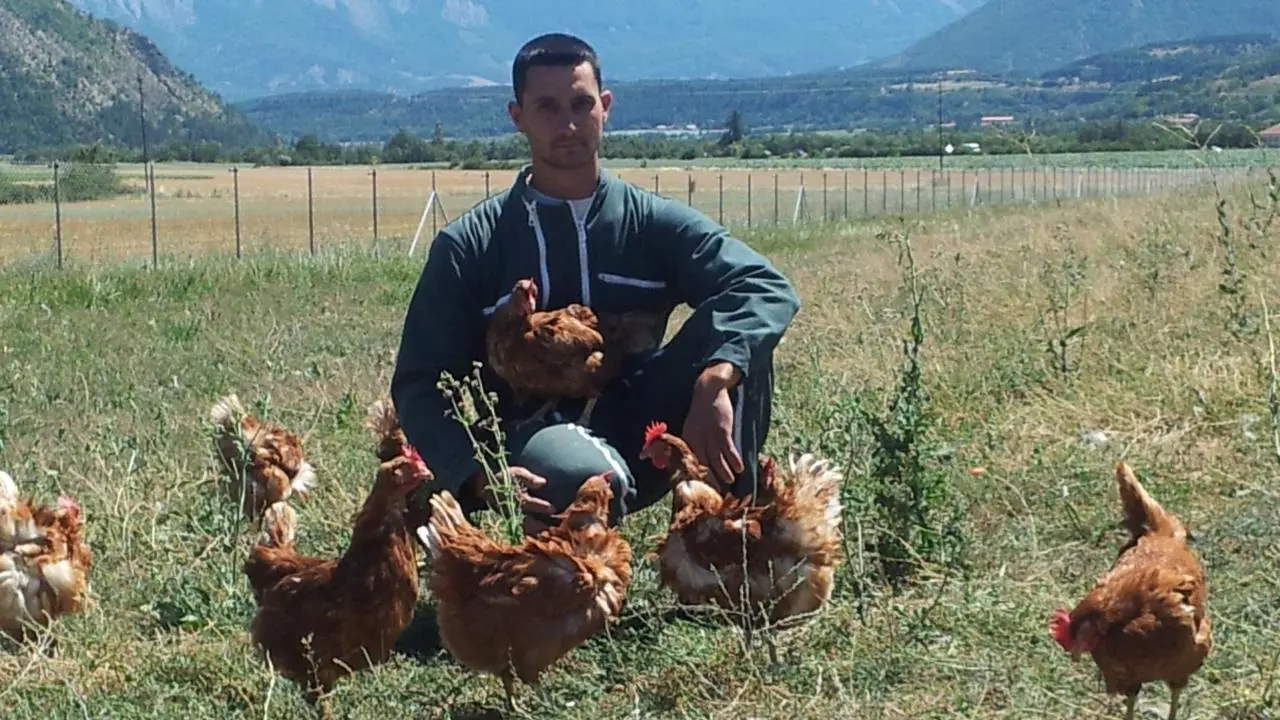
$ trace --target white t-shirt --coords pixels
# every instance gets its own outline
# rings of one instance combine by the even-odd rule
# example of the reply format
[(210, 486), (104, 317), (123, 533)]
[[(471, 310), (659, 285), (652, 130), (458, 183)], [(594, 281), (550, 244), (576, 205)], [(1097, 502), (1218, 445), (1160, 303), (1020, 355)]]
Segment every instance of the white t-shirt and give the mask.
[(567, 200), (573, 214), (576, 222), (580, 225), (584, 224), (587, 213), (594, 198), (594, 193), (586, 198)]
[(530, 190), (536, 201), (545, 204), (568, 204), (574, 217), (576, 222), (580, 225), (584, 225), (586, 215), (595, 197), (595, 193), (583, 198), (566, 200), (549, 196), (530, 186)]

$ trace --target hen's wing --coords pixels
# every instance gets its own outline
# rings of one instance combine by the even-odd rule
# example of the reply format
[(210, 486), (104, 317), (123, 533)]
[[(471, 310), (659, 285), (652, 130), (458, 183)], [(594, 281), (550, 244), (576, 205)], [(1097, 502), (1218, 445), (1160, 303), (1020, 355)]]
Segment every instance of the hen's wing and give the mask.
[(432, 514), (428, 525), (416, 531), (436, 569), (431, 582), (439, 592), (458, 593), (470, 600), (483, 601), (499, 605), (520, 605), (523, 613), (562, 614), (593, 602), (596, 589), (589, 561), (576, 555), (569, 539), (548, 536), (538, 538), (526, 537), (519, 546), (495, 542), (468, 522), (451, 494), (444, 490), (431, 498)]

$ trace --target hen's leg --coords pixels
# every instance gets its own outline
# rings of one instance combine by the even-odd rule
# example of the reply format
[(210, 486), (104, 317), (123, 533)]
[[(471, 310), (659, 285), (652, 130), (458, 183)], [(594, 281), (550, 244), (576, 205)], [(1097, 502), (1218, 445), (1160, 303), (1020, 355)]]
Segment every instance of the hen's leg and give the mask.
[(1170, 705), (1168, 717), (1168, 720), (1176, 720), (1179, 702), (1179, 697), (1183, 687), (1174, 687), (1170, 686)]
[(1137, 693), (1126, 695), (1126, 711), (1125, 720), (1133, 720), (1134, 716), (1137, 697)]
[(515, 688), (513, 675), (509, 671), (502, 674), (502, 678), (505, 694), (505, 702), (508, 713), (518, 713), (522, 715), (527, 714), (521, 705), (515, 700)]
[(545, 402), (533, 415), (526, 419), (519, 421), (515, 426), (522, 427), (527, 424), (541, 422), (549, 412), (551, 412), (559, 403), (559, 398), (554, 398)]
[(591, 396), (586, 402), (582, 413), (579, 419), (579, 424), (585, 427), (590, 427), (590, 417), (598, 400), (598, 396)]

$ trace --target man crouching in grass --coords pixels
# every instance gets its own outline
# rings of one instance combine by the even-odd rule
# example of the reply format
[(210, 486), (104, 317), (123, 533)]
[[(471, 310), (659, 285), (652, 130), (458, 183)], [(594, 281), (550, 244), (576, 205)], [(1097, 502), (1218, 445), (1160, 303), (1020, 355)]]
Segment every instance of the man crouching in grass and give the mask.
[(590, 476), (612, 470), (611, 524), (658, 501), (669, 491), (665, 473), (638, 459), (646, 425), (655, 420), (677, 429), (703, 463), (740, 495), (755, 491), (758, 453), (765, 442), (770, 422), (774, 349), (799, 309), (799, 299), (787, 279), (767, 260), (699, 211), (623, 182), (600, 168), (599, 148), (613, 95), (603, 88), (596, 52), (579, 38), (552, 33), (530, 40), (515, 57), (510, 117), (529, 143), (532, 163), (520, 171), (509, 189), (481, 203), (443, 228), (435, 238), (406, 313), (391, 391), (405, 434), (433, 470), (437, 481), (413, 498), (412, 525), (426, 524), (428, 493), (448, 489), (469, 514), (495, 500), (469, 439), (437, 385), (444, 371), (461, 379), (484, 357), (488, 317), (520, 278), (536, 278), (541, 310), (582, 302), (601, 316), (639, 311), (654, 317), (653, 337), (662, 339), (673, 308), (687, 303), (694, 311), (668, 345), (629, 357), (619, 375), (604, 391), (593, 410), (590, 430), (562, 418), (578, 418), (579, 403), (560, 402), (560, 411), (516, 427), (530, 412), (517, 406), (507, 385), (490, 372), (483, 374), (485, 388), (498, 393), (511, 478), (519, 489), (526, 533), (538, 531), (571, 502), (580, 484)]

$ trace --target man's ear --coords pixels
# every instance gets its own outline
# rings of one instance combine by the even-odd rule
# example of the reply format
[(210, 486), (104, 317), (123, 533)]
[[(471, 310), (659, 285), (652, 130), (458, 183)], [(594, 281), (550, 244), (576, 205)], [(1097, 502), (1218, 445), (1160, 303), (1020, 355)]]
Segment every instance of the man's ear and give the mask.
[(517, 130), (521, 130), (520, 122), (522, 109), (518, 102), (510, 101), (507, 106), (508, 114), (513, 124)]
[(609, 112), (613, 101), (613, 95), (611, 90), (602, 90), (600, 97), (603, 111), (603, 121), (607, 121)]

